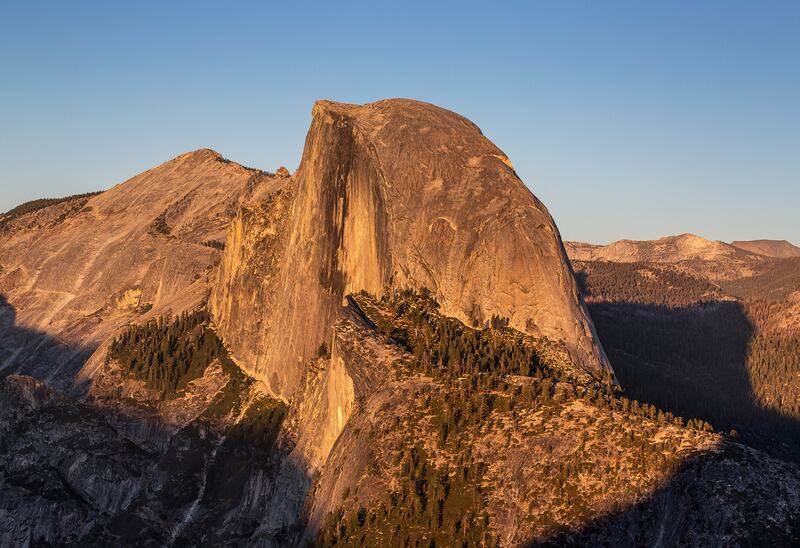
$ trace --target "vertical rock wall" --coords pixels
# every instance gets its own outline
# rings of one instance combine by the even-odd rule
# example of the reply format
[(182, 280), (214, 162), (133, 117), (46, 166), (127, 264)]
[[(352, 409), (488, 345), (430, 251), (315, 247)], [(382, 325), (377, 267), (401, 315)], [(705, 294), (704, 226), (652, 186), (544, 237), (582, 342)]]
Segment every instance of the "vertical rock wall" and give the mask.
[[(298, 386), (305, 364), (330, 337), (345, 295), (363, 289), (379, 296), (389, 287), (428, 287), (440, 302), (444, 313), (471, 323), (482, 323), (495, 314), (510, 318), (512, 328), (563, 342), (575, 362), (589, 371), (611, 369), (581, 299), (557, 229), (545, 207), (520, 181), (506, 156), (482, 135), (478, 127), (459, 115), (431, 105), (407, 100), (389, 100), (362, 106), (319, 101), (315, 106), (300, 168), (289, 183), (292, 203), (274, 214), (266, 210), (259, 219), (241, 215), (232, 226), (228, 245), (244, 249), (227, 249), (211, 304), (220, 331), (243, 368), (266, 382), (275, 393), (287, 399)], [(257, 248), (270, 241), (270, 261), (263, 261)], [(274, 227), (262, 235), (265, 225)]]

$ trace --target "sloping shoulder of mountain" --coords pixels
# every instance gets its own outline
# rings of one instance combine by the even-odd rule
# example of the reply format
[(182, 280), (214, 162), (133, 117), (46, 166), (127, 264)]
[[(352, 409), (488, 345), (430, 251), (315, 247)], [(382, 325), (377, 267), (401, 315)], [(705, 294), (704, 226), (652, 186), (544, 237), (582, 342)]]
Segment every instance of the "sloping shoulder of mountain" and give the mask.
[(767, 256), (778, 258), (783, 258), (800, 257), (800, 247), (796, 246), (785, 240), (777, 240), (759, 239), (761, 240), (739, 241), (734, 241), (730, 244), (737, 248)]
[(57, 389), (67, 389), (87, 359), (117, 328), (150, 312), (177, 313), (197, 306), (206, 293), (231, 220), (244, 201), (258, 200), (283, 185), (286, 179), (230, 162), (214, 151), (203, 149), (183, 154), (98, 194), (76, 196), (58, 200), (39, 200), (11, 211), (0, 219), (0, 291), (5, 321), (0, 325), (0, 359), (5, 373), (21, 373), (45, 380)]

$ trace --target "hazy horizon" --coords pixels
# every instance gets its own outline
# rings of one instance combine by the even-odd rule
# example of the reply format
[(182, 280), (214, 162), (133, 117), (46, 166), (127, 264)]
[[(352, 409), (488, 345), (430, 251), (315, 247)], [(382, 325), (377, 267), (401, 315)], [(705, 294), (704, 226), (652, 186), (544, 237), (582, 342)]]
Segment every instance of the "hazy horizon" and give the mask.
[(0, 68), (5, 76), (0, 92), (0, 211), (31, 199), (103, 190), (185, 152), (208, 146), (236, 162), (268, 170), (298, 167), (313, 102), (318, 98), (360, 103), (395, 97), (408, 97), (437, 104), (470, 118), (509, 156), (521, 178), (551, 211), (564, 239), (604, 244), (621, 239), (653, 239), (687, 232), (720, 241), (774, 239), (800, 244), (800, 103), (800, 5), (790, 2), (711, 2), (700, 5), (646, 5), (634, 2), (551, 4), (512, 4), (493, 12), (472, 4), (407, 7), (401, 14), (383, 6), (315, 7), (315, 18), (306, 17), (306, 8), (238, 3), (235, 15), (222, 18), (212, 3), (169, 3), (127, 5), (3, 3), (0, 7)]

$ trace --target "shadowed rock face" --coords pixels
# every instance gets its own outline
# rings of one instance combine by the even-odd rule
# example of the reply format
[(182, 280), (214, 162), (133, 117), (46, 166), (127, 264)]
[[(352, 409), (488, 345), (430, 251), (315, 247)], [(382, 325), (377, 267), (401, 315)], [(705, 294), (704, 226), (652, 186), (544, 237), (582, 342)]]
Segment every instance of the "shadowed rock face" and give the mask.
[(121, 325), (136, 320), (149, 310), (151, 314), (177, 313), (200, 304), (207, 294), (209, 269), (219, 257), (219, 251), (208, 242), (223, 243), (231, 220), (243, 201), (274, 190), (279, 180), (227, 161), (211, 150), (204, 149), (180, 156), (96, 196), (55, 205), (9, 220), (0, 230), (0, 300), (0, 315), (6, 320), (0, 323), (0, 375), (17, 372), (31, 375), (57, 388), (66, 389), (89, 355)]
[[(232, 228), (228, 241), (241, 243), (227, 249), (211, 301), (218, 328), (245, 370), (267, 381), (275, 392), (287, 396), (298, 386), (304, 363), (323, 342), (328, 342), (344, 296), (362, 289), (378, 295), (397, 287), (429, 288), (446, 313), (470, 324), (484, 322), (495, 314), (510, 318), (510, 325), (525, 332), (563, 342), (576, 363), (589, 370), (610, 369), (580, 297), (556, 226), (545, 207), (520, 181), (506, 156), (467, 119), (433, 105), (407, 100), (388, 100), (362, 106), (320, 101), (314, 107), (302, 161), (285, 195), (257, 211), (242, 212)], [(274, 260), (264, 262), (252, 248), (267, 245)], [(264, 313), (246, 313), (242, 302)]]

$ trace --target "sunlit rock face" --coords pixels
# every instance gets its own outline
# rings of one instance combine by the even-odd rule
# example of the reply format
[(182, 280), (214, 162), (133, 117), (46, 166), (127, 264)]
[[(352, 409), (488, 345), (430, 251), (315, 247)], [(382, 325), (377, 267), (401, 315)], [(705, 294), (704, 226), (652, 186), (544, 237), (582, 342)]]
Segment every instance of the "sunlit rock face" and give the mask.
[[(0, 374), (27, 373), (59, 389), (67, 389), (86, 360), (119, 326), (142, 318), (143, 314), (177, 313), (200, 304), (207, 294), (212, 266), (217, 262), (230, 222), (244, 201), (254, 199), (282, 184), (277, 177), (227, 161), (215, 152), (206, 149), (184, 154), (91, 198), (72, 200), (10, 219), (0, 218), (0, 369)], [(83, 376), (88, 379), (95, 367), (88, 368)]]
[(731, 242), (731, 245), (737, 248), (766, 256), (778, 258), (785, 258), (800, 257), (800, 247), (796, 246), (785, 240), (770, 240), (760, 239), (762, 240), (738, 241)]
[(289, 396), (298, 385), (305, 361), (324, 343), (329, 341), (344, 295), (362, 290), (379, 295), (392, 288), (429, 288), (445, 313), (471, 324), (483, 323), (495, 314), (509, 318), (511, 327), (563, 342), (575, 362), (588, 370), (597, 371), (610, 368), (579, 295), (556, 226), (543, 204), (522, 184), (507, 157), (472, 122), (450, 111), (425, 103), (397, 99), (360, 106), (323, 101), (316, 102), (301, 164), (282, 194), (262, 206), (242, 210), (234, 223), (210, 304), (219, 329), (243, 368), (266, 381), (275, 393)]
[[(602, 261), (626, 263), (645, 262), (679, 265), (711, 280), (722, 282), (755, 275), (767, 268), (773, 262), (764, 251), (753, 249), (745, 242), (730, 244), (719, 241), (709, 240), (693, 234), (687, 233), (675, 236), (669, 236), (654, 240), (619, 240), (606, 245), (598, 245), (581, 242), (566, 242), (565, 247), (571, 260), (588, 261)], [(768, 250), (774, 246), (767, 244)]]

